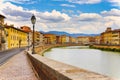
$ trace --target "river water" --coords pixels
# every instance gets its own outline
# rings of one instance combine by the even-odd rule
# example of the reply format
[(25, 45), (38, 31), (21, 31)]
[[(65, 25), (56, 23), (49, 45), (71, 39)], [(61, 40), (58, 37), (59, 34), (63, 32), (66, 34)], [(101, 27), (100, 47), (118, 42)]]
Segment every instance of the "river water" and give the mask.
[(91, 71), (99, 73), (105, 75), (109, 76), (113, 78), (116, 78), (120, 80), (120, 53), (108, 51), (103, 51), (95, 49), (90, 49), (89, 47), (85, 46), (69, 46), (71, 47), (66, 47), (52, 48), (51, 50), (44, 53), (44, 56), (58, 61), (65, 63), (81, 68)]

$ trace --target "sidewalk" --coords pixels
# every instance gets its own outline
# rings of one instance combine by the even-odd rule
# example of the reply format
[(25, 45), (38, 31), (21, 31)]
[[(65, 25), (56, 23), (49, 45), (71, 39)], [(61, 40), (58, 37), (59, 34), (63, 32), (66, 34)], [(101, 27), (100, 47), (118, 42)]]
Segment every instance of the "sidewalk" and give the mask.
[(30, 64), (29, 63), (28, 59), (25, 53), (24, 52), (24, 51), (14, 56), (10, 59), (4, 64), (0, 66), (0, 80), (38, 80), (33, 71)]

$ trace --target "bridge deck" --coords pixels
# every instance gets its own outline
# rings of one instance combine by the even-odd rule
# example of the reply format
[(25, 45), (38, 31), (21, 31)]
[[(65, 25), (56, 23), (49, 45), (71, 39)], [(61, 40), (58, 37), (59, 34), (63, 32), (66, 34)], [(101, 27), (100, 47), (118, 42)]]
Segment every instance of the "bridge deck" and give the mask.
[(25, 53), (24, 55), (24, 52), (21, 52), (21, 53), (14, 56), (10, 59), (4, 64), (0, 66), (0, 80), (38, 80), (33, 71), (30, 64), (29, 63), (28, 59)]

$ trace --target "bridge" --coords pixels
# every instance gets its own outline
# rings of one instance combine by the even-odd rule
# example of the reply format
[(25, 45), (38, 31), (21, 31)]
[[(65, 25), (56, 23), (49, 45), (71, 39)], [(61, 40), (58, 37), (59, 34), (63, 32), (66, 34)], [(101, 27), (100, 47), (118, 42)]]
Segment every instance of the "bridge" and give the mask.
[(35, 50), (37, 54), (31, 54), (31, 49), (28, 51), (27, 49), (23, 51), (17, 53), (20, 53), (13, 56), (13, 57), (8, 60), (4, 64), (0, 66), (0, 80), (116, 80), (109, 77), (93, 72), (82, 69), (66, 64), (50, 59), (46, 58), (42, 56), (43, 52), (44, 52), (48, 49), (53, 48), (51, 47), (68, 46), (76, 46), (74, 45), (44, 45), (40, 46), (37, 46), (36, 45)]

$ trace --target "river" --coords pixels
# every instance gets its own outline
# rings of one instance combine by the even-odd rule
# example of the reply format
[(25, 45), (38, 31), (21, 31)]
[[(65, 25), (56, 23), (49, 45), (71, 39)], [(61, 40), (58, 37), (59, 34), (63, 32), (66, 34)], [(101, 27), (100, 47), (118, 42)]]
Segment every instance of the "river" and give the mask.
[(99, 73), (105, 75), (109, 76), (113, 78), (116, 78), (120, 80), (120, 54), (116, 52), (107, 51), (103, 51), (95, 49), (91, 49), (87, 46), (69, 46), (71, 47), (66, 47), (52, 48), (51, 50), (44, 53), (44, 56), (58, 61), (65, 63), (81, 68), (91, 71)]

